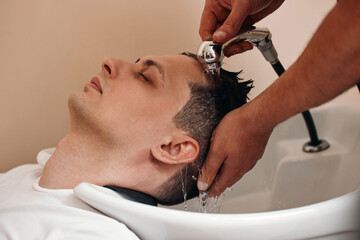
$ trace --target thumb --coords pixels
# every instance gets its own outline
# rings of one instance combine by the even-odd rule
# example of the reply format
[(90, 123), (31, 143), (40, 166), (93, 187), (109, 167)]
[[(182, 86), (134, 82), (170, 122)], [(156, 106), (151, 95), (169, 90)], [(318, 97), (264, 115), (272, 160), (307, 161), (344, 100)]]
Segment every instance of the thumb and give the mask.
[(250, 8), (247, 3), (243, 3), (248, 1), (235, 1), (234, 5), (229, 15), (221, 27), (213, 34), (213, 38), (215, 42), (223, 43), (229, 40), (237, 34), (237, 33), (240, 29), (244, 20), (247, 16), (250, 9)]
[(213, 150), (213, 147), (211, 146), (206, 160), (202, 168), (198, 178), (197, 185), (197, 186), (200, 191), (204, 191), (208, 189), (211, 185), (215, 178), (222, 164), (225, 159), (224, 155)]

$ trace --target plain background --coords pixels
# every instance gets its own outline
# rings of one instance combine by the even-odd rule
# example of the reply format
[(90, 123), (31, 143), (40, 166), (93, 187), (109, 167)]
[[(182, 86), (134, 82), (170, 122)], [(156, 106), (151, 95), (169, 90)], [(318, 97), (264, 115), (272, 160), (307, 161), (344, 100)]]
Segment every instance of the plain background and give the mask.
[[(1, 81), (0, 94), (0, 172), (6, 171), (20, 164), (36, 162), (36, 155), (40, 149), (56, 146), (57, 142), (67, 133), (69, 126), (67, 99), (72, 92), (82, 90), (85, 83), (89, 82), (92, 76), (99, 72), (102, 59), (107, 56), (116, 57), (132, 62), (141, 56), (175, 54), (184, 51), (196, 52), (201, 41), (198, 31), (204, 0), (183, 0), (179, 1), (159, 0), (131, 0), (34, 0), (30, 1), (18, 0), (0, 0), (0, 77)], [(256, 25), (260, 27), (268, 27), (273, 35), (273, 41), (284, 66), (289, 67), (301, 53), (312, 34), (326, 14), (335, 5), (335, 0), (301, 0), (287, 0), (280, 9), (265, 20)], [(251, 99), (262, 91), (276, 79), (276, 75), (258, 51), (254, 50), (228, 60), (225, 67), (231, 70), (245, 69), (243, 77), (255, 79), (255, 88), (251, 95)], [(353, 89), (335, 100), (352, 103), (359, 100), (357, 90)]]

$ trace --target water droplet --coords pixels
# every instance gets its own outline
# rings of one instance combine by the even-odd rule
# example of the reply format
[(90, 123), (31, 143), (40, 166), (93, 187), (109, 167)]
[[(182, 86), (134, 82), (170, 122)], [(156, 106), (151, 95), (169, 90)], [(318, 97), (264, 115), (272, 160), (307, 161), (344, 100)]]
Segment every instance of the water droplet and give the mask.
[(207, 196), (208, 192), (206, 191), (200, 191), (199, 194), (199, 198), (200, 212), (202, 213), (206, 213)]

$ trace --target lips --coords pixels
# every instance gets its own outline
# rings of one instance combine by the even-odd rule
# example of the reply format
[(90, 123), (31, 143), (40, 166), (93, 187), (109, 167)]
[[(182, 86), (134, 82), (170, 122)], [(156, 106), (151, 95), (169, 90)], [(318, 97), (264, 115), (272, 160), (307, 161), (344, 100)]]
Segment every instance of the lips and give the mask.
[(94, 79), (93, 77), (90, 83), (92, 87), (96, 89), (96, 90), (102, 94), (103, 92), (101, 86), (100, 81), (98, 77), (94, 77)]

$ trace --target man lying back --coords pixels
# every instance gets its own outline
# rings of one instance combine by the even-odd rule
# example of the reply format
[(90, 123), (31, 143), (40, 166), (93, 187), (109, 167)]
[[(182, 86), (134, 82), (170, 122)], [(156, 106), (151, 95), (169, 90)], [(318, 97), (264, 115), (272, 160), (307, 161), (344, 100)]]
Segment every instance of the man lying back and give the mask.
[(44, 167), (40, 164), (25, 165), (15, 168), (0, 176), (0, 239), (120, 239), (138, 239), (135, 235), (122, 224), (96, 211), (74, 196), (72, 189), (82, 181), (103, 186), (110, 185), (139, 191), (152, 196), (163, 204), (170, 205), (182, 202), (184, 198), (181, 186), (181, 175), (187, 179), (186, 193), (189, 199), (198, 194), (196, 184), (192, 177), (197, 175), (206, 154), (212, 132), (216, 125), (227, 112), (245, 103), (247, 94), (251, 87), (251, 81), (238, 83), (237, 73), (232, 73), (222, 70), (220, 76), (207, 74), (193, 54), (182, 54), (170, 56), (153, 56), (141, 58), (133, 64), (112, 58), (105, 58), (101, 65), (101, 72), (90, 80), (81, 92), (76, 92), (69, 97), (70, 129), (68, 133), (58, 144), (54, 153), (44, 160), (44, 153), (39, 154), (40, 162), (47, 161)]

